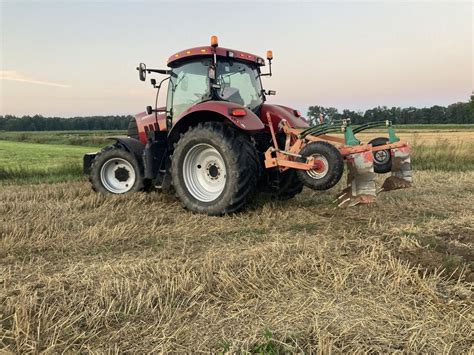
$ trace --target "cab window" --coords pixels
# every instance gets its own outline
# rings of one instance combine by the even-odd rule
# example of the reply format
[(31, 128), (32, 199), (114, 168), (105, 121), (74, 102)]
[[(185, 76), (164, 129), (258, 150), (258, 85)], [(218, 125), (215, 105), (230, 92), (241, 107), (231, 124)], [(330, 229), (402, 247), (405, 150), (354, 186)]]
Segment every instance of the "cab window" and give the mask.
[(168, 100), (167, 104), (168, 110), (171, 108), (173, 117), (177, 117), (193, 105), (203, 101), (209, 99), (209, 86), (210, 88), (208, 73), (209, 60), (203, 60), (184, 64), (177, 68), (173, 69), (173, 73), (170, 80), (170, 84), (168, 87)]

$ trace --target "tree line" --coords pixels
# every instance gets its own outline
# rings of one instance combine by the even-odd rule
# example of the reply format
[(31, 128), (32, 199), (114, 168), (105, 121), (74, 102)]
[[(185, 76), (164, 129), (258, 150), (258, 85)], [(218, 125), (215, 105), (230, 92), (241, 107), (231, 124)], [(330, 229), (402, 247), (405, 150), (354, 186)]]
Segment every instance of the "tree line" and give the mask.
[[(340, 112), (335, 107), (310, 106), (308, 110), (307, 115), (312, 124), (316, 124), (321, 115), (335, 120), (349, 118), (353, 124), (359, 124), (376, 121), (389, 120), (396, 124), (474, 124), (474, 94), (469, 102), (461, 102), (452, 104), (446, 107), (437, 105), (426, 108), (407, 107), (407, 108), (380, 106), (364, 111), (354, 111), (345, 109)], [(46, 117), (39, 115), (18, 117), (11, 115), (0, 116), (0, 131), (46, 131), (69, 130), (126, 130), (132, 116), (127, 115), (78, 117), (65, 118), (59, 117)]]
[(18, 117), (11, 115), (7, 115), (3, 116), (0, 116), (0, 131), (51, 131), (74, 130), (126, 130), (132, 116), (123, 115), (109, 116), (73, 117), (69, 118), (55, 117), (45, 117), (41, 115), (27, 116)]
[(316, 124), (321, 115), (325, 118), (327, 117), (334, 120), (350, 118), (352, 124), (359, 124), (376, 121), (389, 120), (396, 124), (474, 124), (474, 94), (469, 102), (461, 102), (452, 104), (446, 107), (437, 105), (431, 107), (421, 108), (409, 107), (407, 108), (380, 106), (365, 111), (354, 111), (346, 109), (341, 112), (336, 108), (332, 107), (312, 106), (309, 107), (307, 115), (312, 124)]

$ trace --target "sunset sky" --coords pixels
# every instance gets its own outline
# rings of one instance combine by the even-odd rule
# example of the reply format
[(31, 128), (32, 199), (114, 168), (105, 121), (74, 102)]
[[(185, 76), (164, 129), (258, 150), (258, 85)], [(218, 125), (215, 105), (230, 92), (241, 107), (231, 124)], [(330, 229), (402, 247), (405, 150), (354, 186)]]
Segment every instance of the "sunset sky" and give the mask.
[(66, 116), (87, 115), (134, 114), (153, 102), (155, 93), (150, 84), (139, 81), (135, 67), (143, 60), (149, 67), (164, 68), (169, 55), (186, 48), (209, 44), (210, 35), (217, 35), (221, 46), (242, 50), (264, 56), (267, 49), (273, 49), (273, 77), (263, 79), (265, 88), (277, 91), (277, 95), (270, 98), (270, 102), (288, 105), (305, 112), (310, 104), (364, 110), (378, 105), (423, 107), (436, 104), (445, 105), (459, 101), (467, 101), (472, 90), (473, 2), (393, 1), (354, 2), (350, 1), (320, 2), (254, 2), (232, 1), (207, 2), (69, 1), (1, 1), (1, 11), (0, 114), (34, 114)]

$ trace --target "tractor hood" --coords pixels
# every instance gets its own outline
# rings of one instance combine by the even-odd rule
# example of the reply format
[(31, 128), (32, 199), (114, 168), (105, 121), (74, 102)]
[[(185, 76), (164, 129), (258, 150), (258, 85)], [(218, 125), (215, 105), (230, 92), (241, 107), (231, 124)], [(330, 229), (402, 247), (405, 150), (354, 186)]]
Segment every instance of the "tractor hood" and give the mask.
[(307, 120), (300, 116), (297, 110), (285, 106), (279, 105), (267, 104), (263, 104), (261, 108), (260, 115), (261, 121), (268, 125), (267, 115), (268, 111), (270, 113), (272, 118), (272, 122), (274, 126), (275, 131), (279, 131), (279, 124), (282, 119), (286, 120), (290, 127), (297, 128), (309, 127)]

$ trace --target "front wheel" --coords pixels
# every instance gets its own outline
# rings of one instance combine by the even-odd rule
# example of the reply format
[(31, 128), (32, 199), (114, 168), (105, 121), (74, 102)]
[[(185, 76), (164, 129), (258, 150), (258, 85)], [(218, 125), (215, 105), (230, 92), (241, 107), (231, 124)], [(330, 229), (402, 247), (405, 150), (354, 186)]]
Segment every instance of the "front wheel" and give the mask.
[[(305, 158), (312, 157), (319, 163), (319, 168), (311, 170), (297, 170), (297, 174), (302, 183), (306, 186), (314, 190), (326, 190), (331, 188), (337, 184), (341, 178), (344, 170), (344, 162), (342, 156), (337, 148), (326, 142), (312, 142), (303, 147), (299, 154)], [(304, 161), (307, 159), (300, 159), (300, 161)]]
[(143, 190), (143, 176), (139, 164), (134, 155), (117, 145), (113, 145), (105, 148), (97, 155), (92, 163), (91, 170), (90, 179), (93, 189), (98, 192), (105, 194), (122, 194), (139, 191)]
[(258, 173), (258, 160), (255, 148), (247, 137), (234, 129), (218, 123), (205, 123), (189, 129), (176, 143), (172, 158), (171, 171), (172, 182), (177, 196), (181, 201), (184, 207), (194, 212), (205, 213), (211, 215), (220, 215), (234, 212), (243, 207), (251, 193), (253, 193), (256, 185)]

